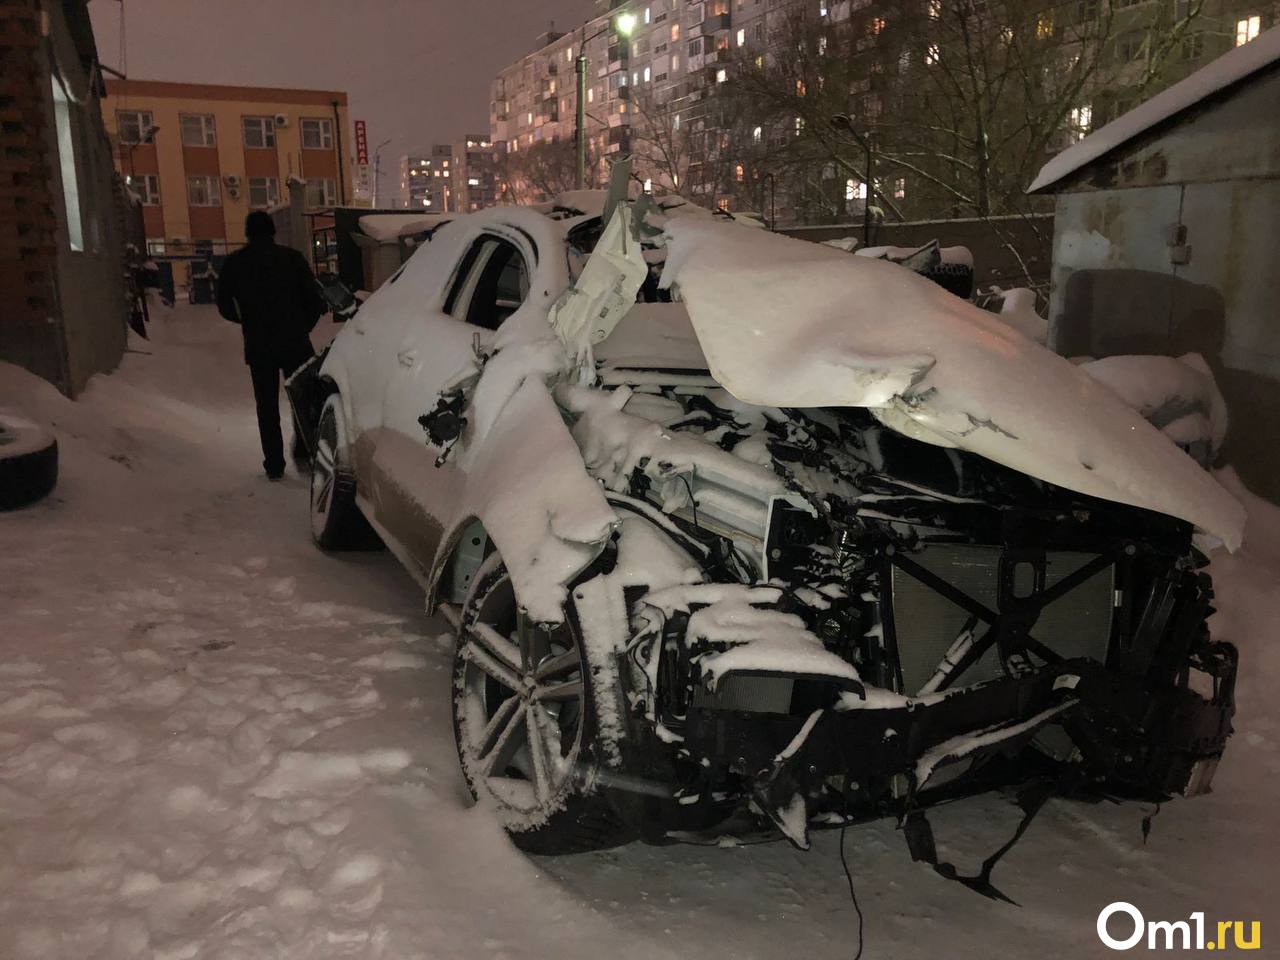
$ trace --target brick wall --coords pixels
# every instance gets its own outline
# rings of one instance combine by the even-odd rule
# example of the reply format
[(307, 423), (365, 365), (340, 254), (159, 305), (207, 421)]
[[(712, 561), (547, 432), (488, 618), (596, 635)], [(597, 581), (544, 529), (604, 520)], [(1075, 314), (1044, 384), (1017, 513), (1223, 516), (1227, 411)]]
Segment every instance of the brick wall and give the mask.
[(8, 0), (0, 6), (0, 359), (19, 364), (66, 390), (67, 374), (65, 342), (56, 319), (59, 313), (56, 297), (56, 223), (52, 195), (46, 105), (48, 79), (42, 47), (40, 6), (36, 0)]

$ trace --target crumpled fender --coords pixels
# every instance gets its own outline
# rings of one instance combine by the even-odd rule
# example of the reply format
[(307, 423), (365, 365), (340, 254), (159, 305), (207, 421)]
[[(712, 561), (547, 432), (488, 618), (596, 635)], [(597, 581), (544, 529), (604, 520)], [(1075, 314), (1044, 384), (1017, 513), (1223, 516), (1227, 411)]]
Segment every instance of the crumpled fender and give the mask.
[(434, 596), (437, 583), (462, 532), (478, 518), (501, 555), (520, 599), (535, 622), (556, 623), (563, 621), (567, 584), (600, 554), (619, 522), (599, 483), (587, 474), (581, 455), (543, 378), (535, 373), (519, 380), (484, 434), (466, 452), (466, 492), (446, 527), (432, 566), (427, 595)]

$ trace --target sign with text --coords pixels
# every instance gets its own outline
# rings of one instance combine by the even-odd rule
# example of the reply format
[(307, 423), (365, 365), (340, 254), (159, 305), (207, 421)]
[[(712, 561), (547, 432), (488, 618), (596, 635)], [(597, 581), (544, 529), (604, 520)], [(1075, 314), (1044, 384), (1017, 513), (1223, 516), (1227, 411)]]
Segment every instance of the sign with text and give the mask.
[(358, 164), (364, 165), (368, 164), (368, 157), (366, 123), (362, 120), (354, 121), (355, 138), (356, 160)]

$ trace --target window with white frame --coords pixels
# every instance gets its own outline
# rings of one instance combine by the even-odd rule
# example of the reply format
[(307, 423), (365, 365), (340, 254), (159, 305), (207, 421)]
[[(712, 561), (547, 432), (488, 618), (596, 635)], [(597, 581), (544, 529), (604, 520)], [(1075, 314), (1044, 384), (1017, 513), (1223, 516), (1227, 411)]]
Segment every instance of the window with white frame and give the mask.
[(154, 174), (142, 174), (129, 177), (128, 184), (146, 206), (159, 206), (161, 202), (160, 195), (158, 175)]
[(1237, 23), (1235, 46), (1240, 46), (1255, 39), (1260, 34), (1261, 22), (1260, 15), (1255, 14), (1240, 19)]
[(187, 177), (187, 183), (188, 205), (195, 207), (221, 207), (220, 181), (216, 175), (196, 175)]
[(276, 148), (276, 136), (275, 123), (273, 117), (242, 117), (242, 125), (244, 146), (248, 148)]
[(313, 208), (334, 206), (336, 202), (336, 184), (332, 178), (308, 178), (306, 192), (306, 200), (307, 206)]
[(307, 149), (333, 149), (333, 127), (332, 120), (321, 118), (303, 118), (301, 122), (301, 132), (302, 148)]
[(147, 135), (154, 125), (152, 112), (148, 111), (123, 111), (117, 111), (117, 119), (118, 137), (120, 143), (133, 145), (149, 142)]
[(906, 182), (905, 178), (898, 178), (893, 181), (893, 199), (905, 199), (906, 195)]
[(213, 115), (199, 114), (180, 114), (181, 139), (183, 146), (211, 147), (216, 145), (215, 119)]
[(256, 209), (263, 209), (276, 206), (279, 202), (279, 190), (278, 179), (274, 177), (249, 177), (248, 182), (248, 198), (250, 207)]

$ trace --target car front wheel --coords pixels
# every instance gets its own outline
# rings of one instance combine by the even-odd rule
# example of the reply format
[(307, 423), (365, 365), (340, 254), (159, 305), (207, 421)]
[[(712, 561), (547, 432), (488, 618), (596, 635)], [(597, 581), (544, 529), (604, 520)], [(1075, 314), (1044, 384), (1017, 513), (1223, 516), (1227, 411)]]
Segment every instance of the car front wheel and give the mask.
[(462, 613), (453, 671), (454, 730), (463, 773), (472, 795), (490, 805), (517, 846), (530, 853), (563, 854), (604, 848), (629, 840), (628, 831), (594, 781), (591, 769), (596, 733), (588, 658), (571, 620), (551, 629), (531, 622), (521, 609), (511, 581), (496, 552), (487, 557), (474, 579)]

